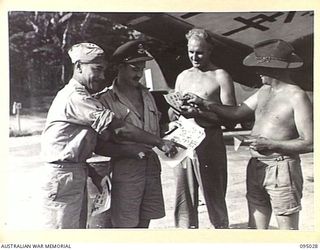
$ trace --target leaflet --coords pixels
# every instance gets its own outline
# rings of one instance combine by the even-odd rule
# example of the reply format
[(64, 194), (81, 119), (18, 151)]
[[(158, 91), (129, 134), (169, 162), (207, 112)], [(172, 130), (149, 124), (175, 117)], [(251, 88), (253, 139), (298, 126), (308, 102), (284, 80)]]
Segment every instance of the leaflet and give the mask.
[(159, 158), (160, 158), (161, 162), (172, 167), (176, 166), (183, 160), (187, 157), (193, 158), (195, 148), (202, 142), (205, 137), (205, 133), (204, 128), (200, 127), (193, 119), (187, 119), (181, 116), (178, 121), (175, 121), (173, 131), (163, 138), (169, 140), (176, 142), (181, 145), (183, 145), (186, 149), (177, 146), (178, 152), (174, 157), (170, 158), (165, 155), (165, 153), (156, 148), (152, 149), (157, 153)]
[(92, 209), (92, 216), (94, 216), (101, 213), (106, 211), (110, 209), (111, 203), (111, 179), (109, 175), (106, 175), (102, 180), (101, 182), (102, 186), (102, 193), (97, 194), (93, 202)]
[(247, 146), (254, 141), (255, 137), (251, 136), (241, 135), (235, 135), (234, 138), (234, 150), (237, 151), (239, 149), (240, 145)]

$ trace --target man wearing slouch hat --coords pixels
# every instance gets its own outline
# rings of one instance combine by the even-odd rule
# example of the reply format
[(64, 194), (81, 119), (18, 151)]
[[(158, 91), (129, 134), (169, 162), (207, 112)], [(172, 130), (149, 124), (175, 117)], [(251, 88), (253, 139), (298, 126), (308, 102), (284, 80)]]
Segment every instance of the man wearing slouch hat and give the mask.
[(186, 107), (190, 113), (196, 113), (216, 120), (217, 115), (222, 118), (237, 121), (253, 114), (255, 115), (255, 122), (251, 134), (253, 138), (250, 148), (251, 158), (247, 167), (247, 196), (249, 215), (248, 228), (267, 229), (270, 221), (271, 213), (274, 212), (280, 229), (298, 229), (299, 223), (299, 213), (301, 209), (301, 204), (303, 181), (299, 154), (313, 152), (313, 113), (311, 103), (306, 93), (296, 84), (291, 80), (290, 75), (292, 69), (301, 67), (303, 63), (302, 59), (297, 55), (290, 44), (280, 39), (271, 39), (259, 43), (254, 46), (254, 51), (244, 59), (243, 64), (252, 68), (260, 75), (263, 85), (258, 91), (239, 106), (223, 106), (216, 103), (210, 103), (190, 93), (184, 97), (199, 108)]

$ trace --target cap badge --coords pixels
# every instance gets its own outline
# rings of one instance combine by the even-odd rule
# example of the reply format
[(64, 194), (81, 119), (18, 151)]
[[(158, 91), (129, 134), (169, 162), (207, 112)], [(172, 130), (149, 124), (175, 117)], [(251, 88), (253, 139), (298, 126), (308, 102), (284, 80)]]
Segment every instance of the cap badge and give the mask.
[(140, 44), (139, 43), (137, 52), (140, 54), (144, 54), (145, 53), (145, 49), (144, 49), (142, 44)]

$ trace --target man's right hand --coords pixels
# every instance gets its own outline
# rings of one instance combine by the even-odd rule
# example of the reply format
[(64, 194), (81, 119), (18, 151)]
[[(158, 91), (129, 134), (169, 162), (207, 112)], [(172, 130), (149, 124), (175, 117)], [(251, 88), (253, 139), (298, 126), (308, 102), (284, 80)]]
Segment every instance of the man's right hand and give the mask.
[(162, 139), (162, 143), (157, 147), (162, 151), (166, 153), (165, 154), (166, 156), (171, 158), (175, 156), (178, 152), (177, 148), (176, 147), (176, 143), (172, 141), (168, 140)]

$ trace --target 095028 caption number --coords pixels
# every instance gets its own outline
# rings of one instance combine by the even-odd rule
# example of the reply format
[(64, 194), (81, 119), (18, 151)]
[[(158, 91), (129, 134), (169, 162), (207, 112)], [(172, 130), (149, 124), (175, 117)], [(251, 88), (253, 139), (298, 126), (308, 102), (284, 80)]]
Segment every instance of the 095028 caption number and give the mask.
[(301, 244), (298, 246), (302, 249), (314, 249), (318, 248), (318, 244)]

